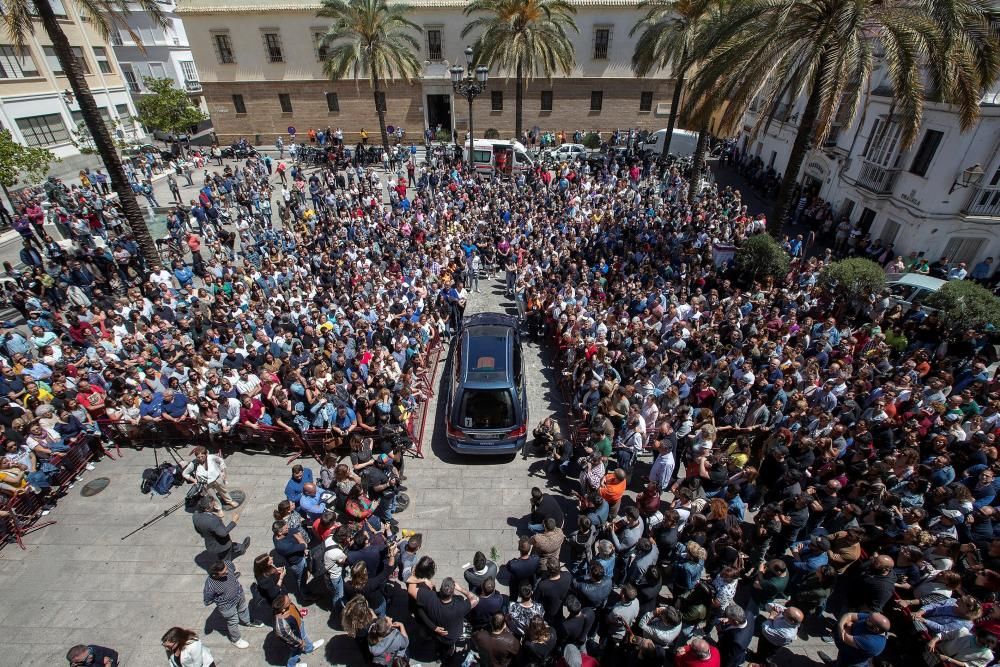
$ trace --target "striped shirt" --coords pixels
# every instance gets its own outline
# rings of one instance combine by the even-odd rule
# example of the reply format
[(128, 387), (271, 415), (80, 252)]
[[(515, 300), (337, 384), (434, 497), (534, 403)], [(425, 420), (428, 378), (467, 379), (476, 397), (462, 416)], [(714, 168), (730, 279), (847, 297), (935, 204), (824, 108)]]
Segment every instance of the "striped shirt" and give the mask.
[(214, 604), (221, 608), (235, 606), (239, 600), (245, 597), (244, 590), (239, 581), (240, 574), (236, 569), (232, 561), (226, 560), (227, 573), (225, 577), (221, 579), (210, 576), (206, 579), (203, 592), (204, 604), (208, 606)]

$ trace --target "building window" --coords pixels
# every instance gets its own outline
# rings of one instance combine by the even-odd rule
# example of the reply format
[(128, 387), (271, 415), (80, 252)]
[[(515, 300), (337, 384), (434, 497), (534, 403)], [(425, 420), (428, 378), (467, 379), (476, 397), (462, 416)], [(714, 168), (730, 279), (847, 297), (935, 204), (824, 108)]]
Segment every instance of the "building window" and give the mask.
[[(65, 8), (61, 1), (62, 0), (49, 0), (49, 5), (56, 17), (64, 18), (67, 16)], [(38, 16), (37, 11), (31, 11), (33, 16)], [(30, 6), (32, 10), (35, 9), (33, 2)]]
[(553, 91), (541, 91), (541, 101), (540, 110), (544, 112), (551, 112), (553, 109)]
[(155, 62), (148, 63), (150, 76), (155, 79), (160, 79), (167, 78), (167, 71), (165, 63)]
[(105, 47), (93, 47), (94, 56), (98, 66), (99, 71), (106, 74), (112, 73), (112, 67)]
[(24, 138), (25, 143), (29, 146), (43, 147), (68, 142), (70, 138), (69, 132), (60, 113), (43, 115), (17, 119), (17, 124)]
[(122, 127), (123, 128), (130, 131), (134, 128), (134, 122), (127, 104), (116, 104), (115, 107), (119, 122)]
[(244, 100), (243, 95), (239, 94), (233, 94), (232, 97), (234, 108), (236, 114), (246, 114), (246, 108)]
[(137, 93), (141, 92), (141, 86), (135, 73), (132, 69), (131, 65), (122, 64), (121, 68), (122, 74), (129, 88), (130, 92)]
[(39, 73), (31, 55), (27, 48), (22, 49), (9, 45), (0, 45), (0, 78), (9, 79), (35, 77), (39, 76)]
[(953, 237), (948, 240), (942, 255), (949, 258), (953, 265), (963, 261), (968, 265), (972, 265), (981, 252), (982, 247), (986, 244), (986, 240), (981, 238), (961, 237)]
[(114, 46), (122, 46), (124, 42), (121, 34), (119, 30), (115, 29), (116, 30), (112, 30), (109, 36), (110, 42)]
[(592, 91), (591, 93), (590, 110), (598, 112), (602, 110), (603, 102), (603, 91)]
[(326, 100), (329, 113), (330, 112), (340, 112), (340, 108), (338, 94), (335, 92), (326, 92)]
[[(81, 129), (86, 128), (82, 111), (78, 110), (76, 111), (71, 111), (71, 117), (76, 128)], [(98, 107), (98, 112), (102, 120), (107, 128), (111, 128), (113, 125), (109, 110), (104, 107)]]
[(640, 97), (639, 112), (651, 112), (652, 108), (653, 98), (653, 91), (642, 91)]
[[(54, 47), (50, 46), (44, 46), (43, 51), (47, 65), (55, 76), (65, 76), (63, 68), (56, 54)], [(91, 74), (88, 61), (84, 56), (82, 47), (72, 46), (71, 49), (78, 62), (79, 62), (84, 74)]]
[(877, 212), (867, 207), (864, 207), (858, 222), (858, 226), (863, 234), (867, 234), (870, 230), (875, 220)]
[(902, 129), (899, 124), (883, 118), (876, 118), (872, 131), (867, 141), (863, 155), (869, 161), (883, 167), (890, 167), (894, 164), (901, 135)]
[(263, 38), (268, 62), (273, 63), (279, 63), (283, 62), (283, 53), (279, 34), (276, 32), (263, 32)]
[(278, 95), (280, 108), (283, 113), (292, 113), (293, 109), (290, 97), (290, 94), (282, 93)]
[(428, 51), (428, 58), (433, 61), (443, 60), (443, 54), (442, 31), (436, 28), (426, 30)]
[(611, 38), (611, 27), (600, 27), (594, 29), (594, 60), (603, 60), (608, 58)]
[(498, 112), (503, 110), (503, 91), (491, 91), (491, 111)]
[(185, 84), (192, 83), (198, 83), (199, 80), (197, 70), (193, 61), (180, 61), (182, 72), (185, 80)]
[(236, 62), (234, 56), (231, 39), (229, 33), (217, 33), (213, 35), (213, 41), (215, 48), (218, 61), (221, 64), (233, 64)]
[(943, 132), (935, 130), (927, 130), (915, 155), (910, 168), (910, 172), (920, 176), (925, 176), (929, 168), (931, 162), (943, 138)]
[(323, 39), (326, 33), (326, 31), (319, 29), (313, 29), (313, 39), (314, 49), (318, 62), (325, 62), (328, 56), (327, 47), (323, 45)]

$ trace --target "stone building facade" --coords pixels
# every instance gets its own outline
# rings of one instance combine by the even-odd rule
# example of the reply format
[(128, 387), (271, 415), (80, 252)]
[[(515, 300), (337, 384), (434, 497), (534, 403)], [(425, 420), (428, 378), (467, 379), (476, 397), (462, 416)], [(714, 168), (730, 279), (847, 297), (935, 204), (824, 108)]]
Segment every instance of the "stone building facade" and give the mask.
[[(356, 141), (362, 126), (373, 138), (379, 131), (372, 92), (366, 80), (330, 81), (323, 73), (319, 37), (327, 27), (315, 14), (320, 4), (314, 0), (277, 0), (258, 4), (229, 0), (178, 0), (177, 14), (183, 16), (201, 80), (204, 95), (221, 143), (242, 137), (266, 145), (293, 126), (302, 135), (310, 128), (341, 128), (349, 142)], [(617, 128), (641, 127), (655, 130), (666, 126), (674, 84), (667, 71), (639, 80), (629, 69), (634, 41), (627, 36), (640, 16), (635, 0), (576, 0), (578, 33), (571, 33), (578, 62), (569, 76), (533, 79), (524, 87), (523, 128), (566, 132), (594, 130), (608, 133)], [(418, 140), (424, 128), (437, 126), (463, 133), (468, 129), (468, 103), (453, 94), (448, 68), (455, 63), (465, 66), (463, 51), (476, 37), (460, 38), (461, 31), (470, 19), (462, 13), (463, 3), (456, 0), (419, 0), (409, 3), (414, 7), (412, 20), (420, 26), (422, 72), (415, 82), (390, 81), (386, 85), (387, 124), (406, 128), (408, 139)], [(507, 137), (515, 131), (515, 81), (503, 72), (491, 71), (488, 90), (474, 102), (474, 130), (478, 137), (490, 127)]]

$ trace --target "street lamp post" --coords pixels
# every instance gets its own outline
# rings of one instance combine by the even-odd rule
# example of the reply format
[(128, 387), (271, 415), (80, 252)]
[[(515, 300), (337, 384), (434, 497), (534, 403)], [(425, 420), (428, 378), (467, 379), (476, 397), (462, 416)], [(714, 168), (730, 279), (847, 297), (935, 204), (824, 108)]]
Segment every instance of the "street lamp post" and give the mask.
[(466, 71), (462, 66), (457, 65), (450, 68), (451, 78), (454, 90), (456, 94), (463, 97), (468, 101), (469, 113), (469, 156), (468, 163), (473, 164), (474, 133), (473, 128), (473, 100), (485, 91), (488, 78), (488, 68), (481, 65), (472, 70), (473, 58), (473, 47), (466, 47), (465, 53), (468, 70), (468, 77), (464, 76)]

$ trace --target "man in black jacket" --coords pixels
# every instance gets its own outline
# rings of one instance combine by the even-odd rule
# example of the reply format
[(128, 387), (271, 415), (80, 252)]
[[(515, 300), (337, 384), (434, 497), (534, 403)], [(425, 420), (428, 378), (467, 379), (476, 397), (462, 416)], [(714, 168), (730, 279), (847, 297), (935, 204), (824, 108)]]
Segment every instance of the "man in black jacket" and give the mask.
[(199, 501), (197, 510), (193, 516), (193, 524), (195, 529), (204, 540), (206, 550), (218, 560), (233, 560), (246, 552), (250, 543), (250, 537), (246, 537), (241, 544), (235, 544), (230, 537), (230, 533), (236, 526), (239, 520), (239, 513), (233, 513), (231, 520), (227, 525), (223, 520), (224, 515), (216, 499), (204, 495)]
[(557, 627), (560, 642), (581, 647), (586, 646), (587, 641), (595, 622), (595, 615), (594, 610), (588, 607), (584, 607), (579, 598), (570, 593), (566, 598), (565, 605), (568, 617), (561, 621)]

